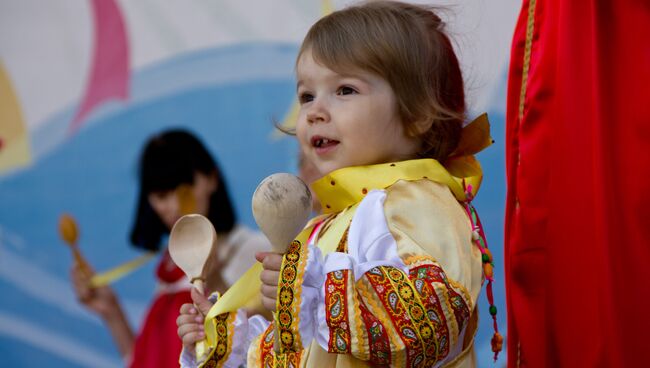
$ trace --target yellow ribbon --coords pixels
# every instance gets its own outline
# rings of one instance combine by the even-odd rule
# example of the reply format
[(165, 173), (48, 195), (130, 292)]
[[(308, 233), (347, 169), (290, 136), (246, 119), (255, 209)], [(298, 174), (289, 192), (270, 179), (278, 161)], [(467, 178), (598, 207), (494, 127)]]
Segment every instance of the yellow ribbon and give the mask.
[(121, 278), (130, 273), (154, 257), (157, 254), (153, 252), (149, 252), (145, 254), (125, 263), (115, 267), (105, 272), (96, 274), (92, 276), (89, 282), (90, 287), (99, 287), (107, 285)]

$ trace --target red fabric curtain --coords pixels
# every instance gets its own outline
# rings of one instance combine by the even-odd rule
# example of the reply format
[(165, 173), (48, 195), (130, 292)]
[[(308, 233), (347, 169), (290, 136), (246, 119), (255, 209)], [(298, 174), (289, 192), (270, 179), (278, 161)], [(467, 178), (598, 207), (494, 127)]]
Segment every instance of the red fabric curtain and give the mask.
[(508, 314), (508, 367), (633, 367), (650, 361), (648, 338), (650, 331), (650, 142), (650, 0), (559, 1), (530, 0), (524, 2), (513, 40), (509, 80), (506, 135), (508, 188), (506, 211), (505, 255)]

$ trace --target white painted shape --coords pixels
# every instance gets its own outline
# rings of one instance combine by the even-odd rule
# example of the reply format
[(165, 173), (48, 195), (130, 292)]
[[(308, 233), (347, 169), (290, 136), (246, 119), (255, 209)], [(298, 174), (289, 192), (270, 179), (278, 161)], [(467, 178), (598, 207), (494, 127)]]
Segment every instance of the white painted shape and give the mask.
[(92, 53), (91, 45), (93, 34), (91, 11), (88, 1), (68, 0), (47, 1), (35, 0), (1, 0), (0, 5), (0, 57), (16, 92), (25, 121), (30, 132), (48, 117), (80, 99), (85, 87), (85, 80), (89, 70)]
[[(74, 0), (44, 1), (34, 0), (1, 0), (0, 5), (0, 56), (14, 85), (30, 132), (54, 114), (78, 103), (84, 90), (92, 56), (93, 24), (89, 2)], [(124, 15), (131, 53), (130, 64), (134, 72), (154, 63), (192, 51), (254, 41), (300, 42), (309, 28), (320, 16), (322, 1), (305, 2), (301, 0), (207, 2), (203, 0), (169, 1), (140, 0), (136, 1), (118, 0), (118, 6)], [(503, 93), (501, 88), (495, 88), (495, 83), (506, 75), (512, 34), (521, 3), (515, 0), (447, 0), (443, 1), (416, 1), (420, 3), (444, 5), (450, 9), (442, 16), (447, 20), (459, 54), (466, 78), (470, 111), (477, 113), (485, 110), (493, 104), (503, 104), (506, 100), (491, 97), (497, 93)], [(340, 9), (353, 1), (333, 1), (335, 9)]]

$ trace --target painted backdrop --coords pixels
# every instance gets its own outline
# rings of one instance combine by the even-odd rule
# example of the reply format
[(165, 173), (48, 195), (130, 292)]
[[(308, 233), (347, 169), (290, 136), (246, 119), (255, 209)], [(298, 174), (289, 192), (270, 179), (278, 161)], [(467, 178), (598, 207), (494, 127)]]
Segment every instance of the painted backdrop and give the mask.
[[(97, 270), (104, 270), (138, 255), (126, 241), (136, 197), (136, 159), (146, 138), (168, 127), (184, 127), (198, 133), (224, 169), (241, 221), (253, 227), (249, 204), (254, 187), (264, 176), (281, 171), (295, 172), (297, 147), (293, 139), (274, 134), (273, 122), (287, 119), (294, 103), (295, 83), (292, 70), (299, 43), (310, 25), (323, 14), (345, 6), (347, 2), (286, 0), (272, 1), (230, 1), (0, 0), (0, 295), (0, 361), (9, 366), (40, 367), (121, 367), (119, 356), (100, 320), (78, 305), (67, 279), (72, 257), (56, 233), (59, 215), (65, 211), (78, 219), (81, 249)], [(509, 46), (519, 3), (514, 0), (482, 1), (458, 0), (447, 3), (443, 18), (447, 19), (465, 72), (472, 116), (486, 110), (490, 115), (496, 144), (480, 156), (487, 174), (477, 202), (497, 264), (495, 297), (500, 311), (505, 310), (502, 265), (503, 206), (505, 194), (503, 142), (506, 74)], [(134, 325), (138, 325), (154, 291), (153, 262), (114, 284)], [(486, 313), (482, 313), (482, 330), (477, 341), (480, 366), (492, 366), (489, 342), (491, 328)], [(505, 331), (505, 314), (501, 312), (501, 330)], [(488, 308), (484, 299), (478, 306)]]

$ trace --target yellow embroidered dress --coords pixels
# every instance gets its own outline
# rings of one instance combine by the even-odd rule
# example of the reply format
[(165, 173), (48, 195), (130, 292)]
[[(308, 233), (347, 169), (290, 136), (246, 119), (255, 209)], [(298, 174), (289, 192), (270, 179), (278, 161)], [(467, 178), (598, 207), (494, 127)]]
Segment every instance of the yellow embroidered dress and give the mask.
[(491, 144), (487, 119), (483, 116), (465, 128), (455, 156), (442, 165), (431, 158), (336, 170), (312, 184), (326, 214), (317, 218), (293, 241), (284, 257), (280, 273), (275, 320), (251, 312), (259, 298), (259, 265), (254, 266), (212, 308), (206, 319), (206, 340), (198, 346), (196, 355), (186, 351), (180, 357), (181, 366), (236, 367), (246, 364), (250, 367), (354, 367), (377, 366), (415, 367), (474, 367), (473, 341), (477, 324), (476, 304), (483, 280), (485, 262), (492, 262), (488, 254), (481, 254), (484, 236), (471, 209), (465, 202), (476, 194), (482, 177), (481, 167), (472, 155)]

